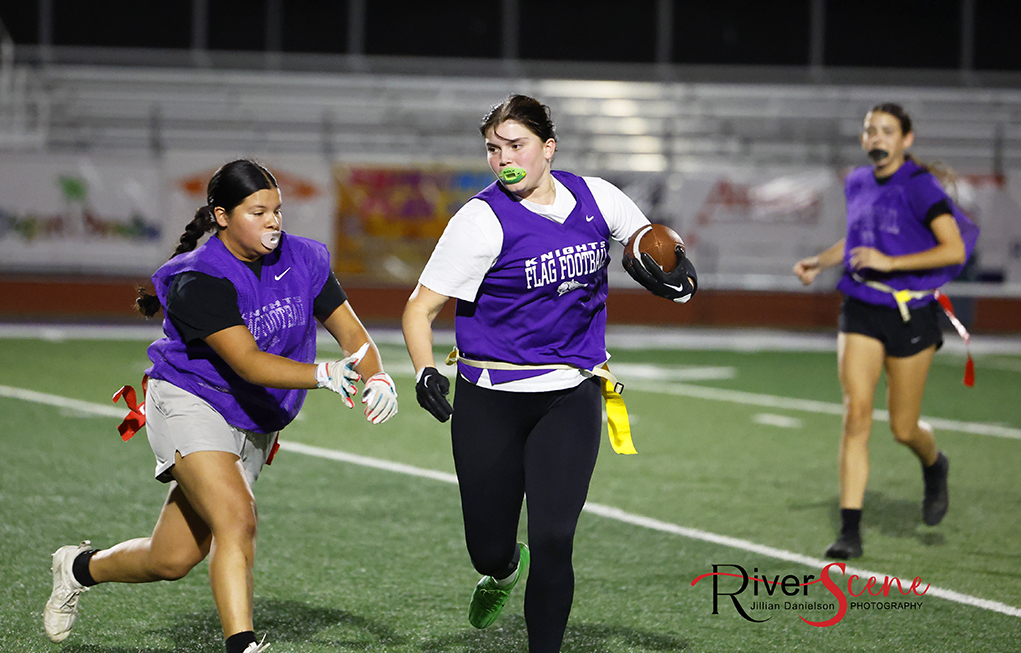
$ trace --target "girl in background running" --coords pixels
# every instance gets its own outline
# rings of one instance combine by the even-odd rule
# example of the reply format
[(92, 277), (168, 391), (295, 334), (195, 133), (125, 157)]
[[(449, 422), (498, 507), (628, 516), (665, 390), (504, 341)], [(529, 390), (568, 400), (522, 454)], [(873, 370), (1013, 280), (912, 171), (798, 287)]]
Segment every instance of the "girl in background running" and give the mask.
[(934, 291), (960, 273), (977, 239), (977, 229), (952, 201), (931, 169), (916, 162), (907, 151), (915, 141), (910, 118), (900, 105), (889, 103), (877, 105), (866, 115), (860, 142), (873, 164), (856, 169), (846, 178), (847, 236), (820, 254), (798, 261), (793, 271), (805, 285), (811, 284), (821, 270), (842, 264), (845, 271), (837, 286), (845, 296), (839, 320), (838, 369), (845, 409), (838, 457), (841, 531), (824, 555), (841, 560), (862, 556), (861, 516), (869, 467), (868, 447), (876, 386), (885, 369), (887, 379), (889, 423), (896, 441), (908, 447), (921, 462), (924, 484), (922, 512), (926, 525), (938, 525), (948, 510), (948, 459), (937, 447), (931, 426), (919, 420), (924, 387), (934, 354), (943, 343)]

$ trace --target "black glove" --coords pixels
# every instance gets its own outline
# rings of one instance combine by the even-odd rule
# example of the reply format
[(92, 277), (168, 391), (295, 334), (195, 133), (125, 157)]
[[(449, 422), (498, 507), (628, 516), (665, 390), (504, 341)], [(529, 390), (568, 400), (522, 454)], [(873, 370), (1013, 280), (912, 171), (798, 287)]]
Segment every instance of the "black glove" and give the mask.
[(416, 393), (419, 404), (441, 422), (445, 422), (450, 419), (454, 410), (446, 398), (449, 392), (450, 381), (434, 367), (427, 367), (422, 370), (421, 375), (416, 384)]
[(641, 253), (642, 264), (626, 254), (622, 258), (623, 267), (634, 280), (654, 294), (671, 300), (678, 303), (685, 303), (697, 292), (697, 275), (694, 266), (686, 256), (683, 246), (678, 245), (674, 248), (678, 263), (671, 272), (665, 273), (648, 253)]

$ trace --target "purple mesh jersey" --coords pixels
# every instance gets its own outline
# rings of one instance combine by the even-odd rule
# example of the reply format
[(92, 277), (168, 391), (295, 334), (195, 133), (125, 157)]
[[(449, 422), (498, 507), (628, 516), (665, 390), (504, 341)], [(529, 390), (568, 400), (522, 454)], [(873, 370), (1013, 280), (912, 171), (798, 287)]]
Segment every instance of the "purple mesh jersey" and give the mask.
[[(503, 246), (493, 266), (485, 276), (474, 302), (458, 300), (455, 327), (458, 348), (466, 358), (533, 365), (546, 363), (567, 364), (590, 369), (607, 361), (605, 340), (609, 228), (583, 178), (556, 170), (553, 174), (575, 197), (577, 205), (562, 225), (527, 210), (496, 181), (475, 196), (490, 205), (502, 225)], [(541, 371), (490, 371), (490, 380), (495, 384), (539, 375)], [(472, 382), (477, 382), (483, 370), (460, 363), (459, 372)]]
[[(277, 249), (264, 257), (261, 278), (227, 250), (219, 238), (213, 237), (193, 251), (173, 258), (158, 269), (152, 278), (160, 303), (165, 306), (169, 287), (174, 277), (183, 271), (195, 271), (230, 281), (236, 289), (241, 316), (262, 351), (305, 363), (313, 363), (315, 356), (316, 327), (312, 312), (314, 300), (327, 280), (330, 271), (328, 251), (322, 243), (284, 233)], [(307, 391), (303, 389), (275, 389), (252, 384), (242, 379), (203, 340), (185, 343), (169, 318), (164, 316), (163, 327), (166, 337), (154, 342), (147, 351), (153, 365), (147, 372), (151, 377), (165, 380), (205, 400), (233, 426), (262, 433), (278, 431), (291, 422), (300, 409)]]
[[(915, 271), (882, 272), (866, 269), (859, 270), (852, 276), (850, 262), (851, 250), (857, 247), (872, 247), (892, 257), (927, 250), (937, 246), (938, 242), (926, 223), (927, 212), (939, 201), (947, 201), (961, 233), (968, 258), (971, 254), (978, 238), (978, 228), (950, 199), (935, 177), (908, 159), (884, 184), (877, 183), (871, 166), (858, 167), (847, 178), (845, 188), (848, 221), (844, 255), (844, 274), (837, 287), (844, 294), (873, 304), (896, 307), (896, 302), (890, 293), (867, 286), (862, 280), (876, 281), (898, 290), (933, 290), (954, 279), (963, 270), (963, 264)], [(930, 296), (909, 301), (911, 308), (933, 301)]]

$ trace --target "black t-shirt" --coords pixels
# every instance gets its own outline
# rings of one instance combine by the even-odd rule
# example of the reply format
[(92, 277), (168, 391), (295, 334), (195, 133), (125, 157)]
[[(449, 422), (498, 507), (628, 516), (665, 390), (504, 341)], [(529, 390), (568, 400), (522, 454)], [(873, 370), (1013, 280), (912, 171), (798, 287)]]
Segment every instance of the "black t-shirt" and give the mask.
[[(206, 337), (229, 327), (245, 325), (237, 305), (237, 291), (229, 280), (194, 271), (186, 271), (175, 276), (168, 290), (166, 313), (186, 343)], [(313, 316), (321, 321), (327, 318), (347, 300), (347, 296), (332, 270), (313, 303)], [(261, 258), (256, 261), (244, 263), (258, 278), (261, 274), (263, 262)]]

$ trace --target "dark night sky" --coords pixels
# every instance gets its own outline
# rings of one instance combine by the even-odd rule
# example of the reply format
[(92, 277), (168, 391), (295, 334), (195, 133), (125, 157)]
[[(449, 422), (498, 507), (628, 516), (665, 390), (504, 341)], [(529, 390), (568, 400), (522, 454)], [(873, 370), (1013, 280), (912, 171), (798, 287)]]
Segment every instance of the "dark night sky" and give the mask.
[[(961, 0), (826, 0), (824, 65), (839, 66), (955, 69), (961, 67)], [(809, 64), (810, 0), (774, 0), (752, 4), (742, 0), (673, 3), (673, 64), (752, 64), (803, 66)], [(590, 0), (586, 2), (550, 2), (546, 0), (518, 0), (521, 13), (518, 52), (521, 59), (611, 62), (655, 62), (657, 0)], [(501, 56), (501, 2), (466, 1), (424, 3), (419, 0), (366, 1), (365, 53), (371, 55), (411, 55), (452, 57), (497, 58)], [(145, 3), (134, 0), (106, 0), (90, 3), (79, 0), (54, 0), (53, 45), (91, 45), (190, 49), (192, 0)], [(348, 51), (348, 3), (278, 0), (281, 11), (279, 29), (281, 48), (286, 52), (343, 54)], [(208, 49), (258, 52), (268, 47), (267, 0), (209, 0)], [(1021, 48), (1014, 47), (1016, 22), (1009, 2), (975, 0), (973, 67), (978, 70), (1021, 71)], [(39, 43), (39, 0), (1, 0), (0, 15), (17, 44)]]

